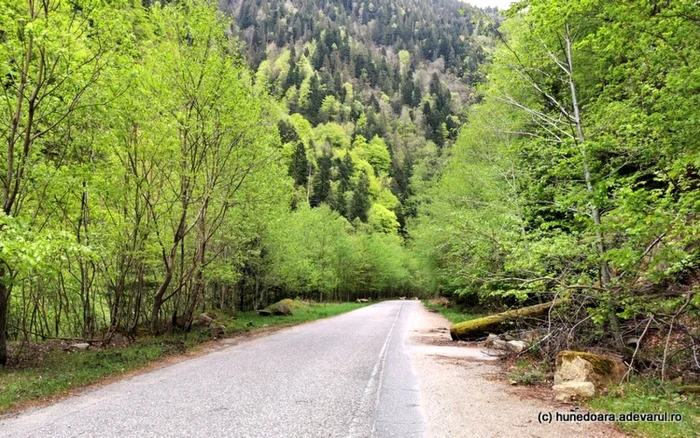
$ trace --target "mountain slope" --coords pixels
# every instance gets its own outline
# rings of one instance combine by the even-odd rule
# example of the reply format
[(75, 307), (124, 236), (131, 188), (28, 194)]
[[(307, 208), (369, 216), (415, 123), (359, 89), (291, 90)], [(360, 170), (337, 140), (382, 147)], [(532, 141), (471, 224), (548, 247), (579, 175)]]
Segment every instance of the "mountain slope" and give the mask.
[[(415, 214), (410, 197), (439, 171), (441, 151), (455, 138), (463, 108), (474, 100), (472, 86), (481, 80), (477, 68), (485, 59), (483, 13), (457, 1), (398, 0), (380, 3), (325, 0), (245, 0), (224, 3), (220, 7), (236, 18), (236, 32), (246, 44), (245, 52), (258, 80), (266, 82), (273, 94), (282, 99), (290, 114), (298, 114), (279, 123), (290, 169), (299, 190), (298, 200), (304, 200), (314, 206), (326, 203), (352, 221), (357, 218), (387, 232), (403, 227), (406, 217)], [(357, 189), (362, 177), (367, 179), (367, 194)], [(371, 197), (363, 210), (361, 198)]]

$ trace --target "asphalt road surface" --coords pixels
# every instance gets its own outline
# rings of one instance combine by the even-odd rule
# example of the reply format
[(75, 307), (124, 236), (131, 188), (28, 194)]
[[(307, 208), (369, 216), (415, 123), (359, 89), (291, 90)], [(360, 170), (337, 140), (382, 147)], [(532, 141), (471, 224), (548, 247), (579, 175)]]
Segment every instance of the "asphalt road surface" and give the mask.
[(416, 374), (412, 368), (407, 341), (411, 318), (422, 310), (419, 302), (389, 300), (336, 317), (296, 327), (150, 372), (69, 398), (47, 407), (26, 411), (18, 416), (0, 420), (0, 436), (5, 437), (210, 437), (423, 437), (425, 428)]

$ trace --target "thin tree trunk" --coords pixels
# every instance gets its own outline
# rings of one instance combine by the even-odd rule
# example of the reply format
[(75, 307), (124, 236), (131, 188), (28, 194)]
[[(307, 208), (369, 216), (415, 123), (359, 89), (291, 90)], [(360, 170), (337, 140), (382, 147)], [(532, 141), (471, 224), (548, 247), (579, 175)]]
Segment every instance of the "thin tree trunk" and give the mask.
[(0, 366), (5, 366), (8, 360), (7, 349), (7, 320), (9, 308), (9, 302), (11, 290), (3, 281), (6, 273), (5, 269), (0, 269)]
[[(573, 66), (571, 36), (568, 23), (566, 26), (566, 54), (569, 71), (568, 75), (577, 134), (577, 140), (581, 149), (584, 172), (584, 177), (587, 190), (589, 194), (594, 195), (594, 189), (590, 169), (588, 163), (588, 159), (585, 140), (578, 101), (576, 87), (573, 77)], [(600, 271), (600, 282), (602, 288), (608, 289), (611, 279), (611, 275), (608, 263), (605, 259), (605, 246), (604, 237), (602, 233), (602, 225), (601, 214), (599, 206), (593, 201), (591, 213), (594, 223), (596, 239), (596, 244), (598, 253), (601, 258)], [(624, 346), (618, 319), (614, 307), (614, 303), (611, 297), (607, 299), (608, 313), (608, 317), (611, 331), (618, 346)]]
[(159, 325), (159, 315), (163, 302), (163, 298), (172, 280), (173, 274), (173, 269), (176, 246), (174, 246), (170, 252), (166, 259), (166, 272), (162, 282), (159, 286), (154, 297), (151, 315), (151, 321), (150, 328), (152, 333), (154, 334), (158, 333)]

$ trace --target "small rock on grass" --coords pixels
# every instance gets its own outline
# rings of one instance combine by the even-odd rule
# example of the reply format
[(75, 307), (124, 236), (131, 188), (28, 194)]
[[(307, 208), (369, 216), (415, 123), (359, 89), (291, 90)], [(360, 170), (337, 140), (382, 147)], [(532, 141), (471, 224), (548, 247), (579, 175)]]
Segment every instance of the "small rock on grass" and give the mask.
[(213, 318), (207, 314), (205, 313), (201, 313), (197, 318), (194, 324), (195, 326), (204, 327), (209, 327), (213, 321)]
[(278, 304), (273, 310), (273, 314), (278, 315), (285, 315), (289, 316), (293, 315), (291, 310), (287, 305), (283, 304)]

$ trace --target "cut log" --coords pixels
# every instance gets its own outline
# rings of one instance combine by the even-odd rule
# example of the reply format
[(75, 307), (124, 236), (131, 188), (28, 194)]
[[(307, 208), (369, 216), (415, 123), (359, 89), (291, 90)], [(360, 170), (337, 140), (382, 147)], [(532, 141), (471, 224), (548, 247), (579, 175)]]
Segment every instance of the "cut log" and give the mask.
[(528, 307), (513, 310), (451, 325), (450, 331), (452, 340), (474, 340), (488, 336), (489, 333), (496, 333), (503, 330), (505, 323), (518, 319), (529, 318), (540, 316), (548, 312), (551, 307), (556, 304), (562, 304), (568, 300), (559, 300), (556, 302), (549, 302)]

